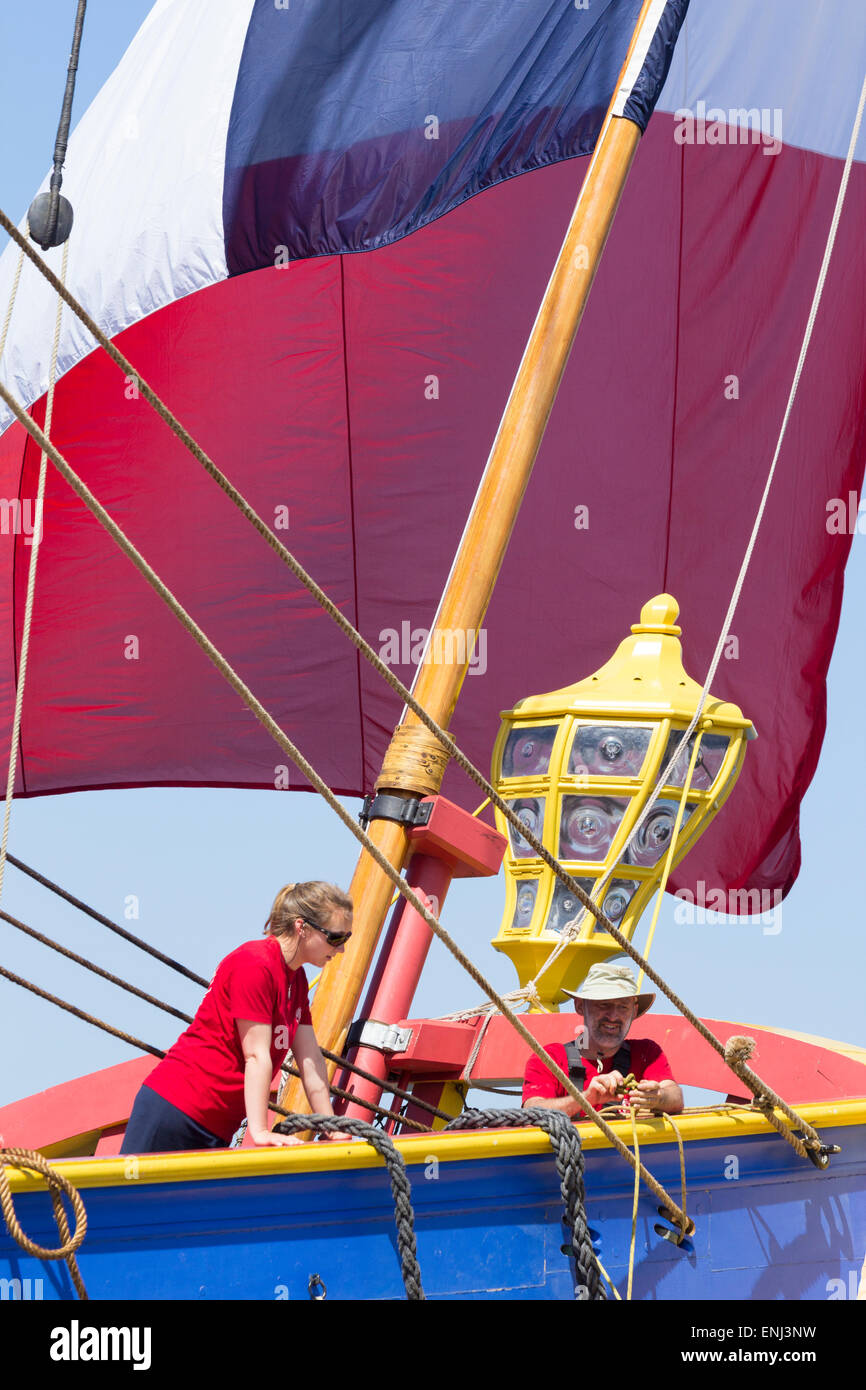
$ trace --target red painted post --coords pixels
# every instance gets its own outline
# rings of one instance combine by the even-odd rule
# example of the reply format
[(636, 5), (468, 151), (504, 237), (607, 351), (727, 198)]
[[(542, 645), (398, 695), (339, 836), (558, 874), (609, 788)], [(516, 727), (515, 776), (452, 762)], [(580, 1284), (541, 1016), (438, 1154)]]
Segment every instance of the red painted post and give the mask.
[[(384, 1023), (395, 1023), (407, 1017), (432, 939), (432, 931), (411, 905), (403, 900), (398, 905), (382, 954), (381, 968), (377, 970), (363, 1005), (362, 1017)], [(453, 876), (453, 866), (443, 859), (417, 853), (410, 864), (406, 877), (412, 888), (434, 899), (433, 910), (438, 917)], [(348, 1059), (384, 1081), (389, 1069), (388, 1055), (373, 1047), (361, 1046)], [(345, 1087), (361, 1099), (379, 1103), (382, 1088), (350, 1073), (351, 1079)], [(352, 1118), (369, 1119), (371, 1113), (358, 1103), (347, 1103), (344, 1114)]]
[[(427, 822), (413, 828), (409, 836), (415, 848), (407, 870), (407, 880), (413, 889), (433, 900), (433, 913), (438, 916), (453, 878), (497, 874), (507, 841), (495, 830), (441, 796), (433, 798)], [(361, 1018), (392, 1025), (407, 1017), (433, 935), (423, 919), (404, 899), (397, 904), (362, 1008)], [(371, 1046), (360, 1046), (347, 1058), (382, 1081), (389, 1071), (391, 1055)], [(381, 1086), (345, 1072), (337, 1083), (361, 1099), (380, 1104)], [(358, 1103), (346, 1101), (343, 1113), (353, 1118), (370, 1119), (370, 1112)]]

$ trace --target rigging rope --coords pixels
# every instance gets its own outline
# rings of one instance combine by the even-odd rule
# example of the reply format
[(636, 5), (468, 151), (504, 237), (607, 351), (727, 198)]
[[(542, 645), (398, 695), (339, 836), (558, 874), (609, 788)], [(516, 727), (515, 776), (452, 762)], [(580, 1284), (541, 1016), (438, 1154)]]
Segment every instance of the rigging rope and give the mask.
[(209, 988), (209, 981), (202, 977), (92, 908), (11, 854), (7, 852), (7, 862), (32, 878), (64, 900), (130, 943), (205, 989)]
[[(320, 1050), (324, 1057), (360, 1077), (381, 1087), (397, 1097), (411, 1103), (438, 1118), (449, 1122), (453, 1116), (396, 1084), (378, 1077), (341, 1056), (328, 1050), (320, 1045)], [(399, 1114), (397, 1117), (402, 1121), (405, 1117)], [(352, 1094), (350, 1099), (357, 1100), (356, 1096)], [(395, 1112), (389, 1111), (389, 1115), (393, 1116)]]
[(0, 334), (0, 360), (2, 360), (5, 344), (19, 285), (25, 252), (21, 248), (14, 273), (12, 287)]
[(160, 1009), (189, 1024), (193, 1021), (191, 1016), (167, 1004), (65, 947), (58, 942), (34, 929), (0, 909), (0, 918), (27, 935), (77, 963), (92, 972)]
[[(55, 143), (52, 172), (47, 195), (38, 195), (30, 209), (30, 220), (39, 227), (31, 234), (45, 250), (67, 240), (72, 224), (72, 208), (66, 199), (61, 198), (62, 172), (67, 150), (79, 54), (87, 0), (78, 0), (71, 50), (63, 99)], [(40, 207), (40, 199), (47, 205)], [(58, 227), (62, 213), (64, 219)]]
[(164, 1052), (112, 1026), (15, 974), (4, 967), (0, 965), (0, 976), (26, 989), (60, 1008), (116, 1037), (137, 1049), (161, 1058), (165, 1056)]
[[(32, 533), (24, 618), (12, 729), (0, 852), (0, 899), (3, 891), (9, 830), (17, 769), (20, 730), (27, 670), (37, 568), (43, 528), (43, 511), (47, 472), (47, 454), (44, 448), (40, 456), (35, 519)], [(50, 437), (52, 421), (63, 304), (62, 297), (58, 295), (54, 335), (50, 360), (49, 381), (45, 420), (45, 434)], [(68, 239), (63, 246), (61, 282), (65, 282), (67, 276), (69, 245)]]
[[(363, 1100), (358, 1096), (329, 1082), (329, 1091), (331, 1095), (359, 1105), (386, 1120), (392, 1120), (396, 1117), (393, 1111), (367, 1100)], [(427, 1134), (432, 1132), (431, 1128), (404, 1115), (397, 1115), (400, 1122), (415, 1131)], [(301, 1073), (297, 1068), (284, 1063), (280, 1071), (304, 1082)], [(289, 1116), (293, 1113), (268, 1100), (268, 1109), (283, 1116)], [(383, 1083), (379, 1083), (383, 1089), (390, 1089)]]
[[(28, 1149), (12, 1147), (0, 1147), (0, 1208), (9, 1234), (27, 1254), (43, 1260), (65, 1260), (80, 1301), (88, 1301), (88, 1295), (77, 1263), (76, 1254), (86, 1236), (87, 1218), (83, 1202), (77, 1190), (65, 1177), (55, 1170), (41, 1154)], [(6, 1171), (7, 1167), (33, 1170), (45, 1178), (50, 1194), (61, 1243), (58, 1249), (47, 1249), (33, 1242), (22, 1229), (17, 1217)], [(62, 1199), (62, 1193), (66, 1193), (71, 1203), (76, 1223), (74, 1234), (70, 1234), (69, 1225)]]

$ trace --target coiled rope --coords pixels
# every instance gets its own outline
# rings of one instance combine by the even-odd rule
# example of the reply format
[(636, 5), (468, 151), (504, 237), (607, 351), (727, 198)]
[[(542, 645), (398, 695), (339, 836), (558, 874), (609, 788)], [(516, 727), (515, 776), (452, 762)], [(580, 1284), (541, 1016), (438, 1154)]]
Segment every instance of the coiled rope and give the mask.
[(421, 1301), (425, 1299), (417, 1256), (411, 1188), (402, 1157), (387, 1134), (362, 1121), (341, 1117), (289, 1114), (275, 1129), (285, 1135), (312, 1129), (322, 1132), (345, 1132), (353, 1134), (369, 1143), (383, 1159), (387, 1167), (393, 1196), (398, 1248), (404, 1285), (408, 1301)]
[[(86, 1236), (87, 1218), (84, 1203), (75, 1187), (61, 1174), (54, 1169), (42, 1155), (32, 1150), (13, 1147), (0, 1147), (0, 1208), (9, 1234), (26, 1253), (39, 1259), (53, 1261), (62, 1259), (66, 1261), (72, 1281), (80, 1300), (87, 1301), (88, 1296), (75, 1255)], [(18, 1221), (6, 1171), (7, 1167), (32, 1170), (45, 1178), (50, 1193), (61, 1244), (56, 1250), (48, 1249), (37, 1244), (26, 1235)], [(71, 1235), (62, 1197), (63, 1192), (69, 1198), (75, 1218), (75, 1232)]]
[(545, 1131), (553, 1150), (565, 1209), (564, 1223), (571, 1234), (572, 1250), (578, 1277), (575, 1283), (575, 1300), (606, 1301), (606, 1294), (600, 1276), (600, 1269), (593, 1249), (585, 1212), (584, 1159), (577, 1129), (562, 1112), (539, 1108), (525, 1110), (466, 1110), (445, 1127), (446, 1132), (454, 1130), (508, 1128), (535, 1126)]

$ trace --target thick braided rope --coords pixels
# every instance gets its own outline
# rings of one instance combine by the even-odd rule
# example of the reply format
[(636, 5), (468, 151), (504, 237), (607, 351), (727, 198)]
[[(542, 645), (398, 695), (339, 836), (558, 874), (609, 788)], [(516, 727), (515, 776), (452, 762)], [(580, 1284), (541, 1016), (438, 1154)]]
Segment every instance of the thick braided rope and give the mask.
[[(87, 1227), (87, 1218), (84, 1204), (77, 1190), (64, 1176), (56, 1171), (40, 1153), (27, 1149), (3, 1146), (0, 1150), (0, 1208), (9, 1234), (26, 1253), (37, 1258), (51, 1261), (63, 1259), (67, 1263), (73, 1283), (81, 1300), (87, 1300), (88, 1296), (77, 1264), (76, 1253), (85, 1238)], [(7, 1167), (32, 1170), (44, 1176), (50, 1193), (61, 1242), (59, 1248), (53, 1250), (40, 1246), (28, 1237), (18, 1221), (6, 1171)], [(74, 1235), (70, 1235), (69, 1226), (61, 1195), (64, 1191), (69, 1198), (76, 1222)]]
[(65, 947), (51, 938), (30, 927), (1, 909), (0, 919), (67, 958), (150, 1004), (166, 1012), (187, 1023), (192, 1023), (192, 1017), (155, 997), (92, 962), (88, 959)]
[[(3, 891), (9, 830), (17, 770), (20, 732), (26, 681), (38, 561), (42, 537), (44, 498), (47, 476), (47, 454), (43, 448), (40, 456), (35, 519), (31, 543), (23, 627), (19, 658), (3, 820), (0, 842), (0, 899)], [(63, 305), (62, 297), (58, 295), (53, 343), (51, 353), (45, 423), (45, 435), (50, 436), (52, 422)], [(61, 282), (66, 281), (68, 265), (69, 243), (68, 239), (63, 246)]]
[(402, 1157), (387, 1134), (362, 1121), (343, 1117), (289, 1114), (276, 1128), (277, 1132), (288, 1134), (311, 1129), (327, 1132), (347, 1132), (365, 1140), (379, 1153), (387, 1166), (394, 1203), (398, 1248), (400, 1255), (403, 1280), (408, 1301), (421, 1301), (425, 1298), (418, 1264), (410, 1184)]
[(756, 1048), (755, 1039), (741, 1035), (733, 1035), (725, 1045), (725, 1061), (730, 1068), (747, 1082), (755, 1095), (755, 1103), (765, 1118), (802, 1158), (809, 1158), (809, 1148), (815, 1149), (814, 1145), (808, 1145), (796, 1134), (774, 1113), (776, 1108), (780, 1109), (793, 1124), (810, 1130), (790, 1107), (763, 1082), (759, 1094), (747, 1079), (755, 1076), (746, 1062)]
[[(0, 209), (0, 224), (57, 290), (121, 370), (135, 378), (143, 395), (199, 462), (368, 661), (442, 745), (456, 763), (487, 796), (562, 883), (592, 914), (598, 923), (644, 971), (722, 1058), (724, 1046), (645, 961), (579, 884), (547, 850), (488, 781), (396, 677), (209, 458), (114, 345), (113, 345)], [(138, 554), (100, 506), (96, 501), (52, 446), (48, 455), (131, 560)], [(44, 436), (0, 382), (0, 396), (40, 446)], [(754, 1073), (737, 1073), (755, 1094), (778, 1100)], [(797, 1117), (810, 1147), (821, 1147), (817, 1132)], [(228, 675), (228, 663), (211, 656), (222, 673), (241, 694), (235, 679)], [(668, 766), (674, 765), (697, 720), (697, 713)], [(633, 839), (651, 808), (656, 793), (650, 799), (632, 833)], [(184, 624), (189, 627), (162, 587), (157, 590)], [(278, 740), (274, 730), (247, 701), (253, 711)], [(511, 1022), (516, 1018), (512, 1010), (499, 1008)], [(139, 558), (132, 561), (150, 579)]]
[(575, 1286), (575, 1300), (607, 1301), (587, 1224), (585, 1210), (584, 1160), (578, 1132), (566, 1116), (560, 1112), (539, 1108), (509, 1110), (467, 1110), (446, 1125), (446, 1131), (475, 1129), (512, 1128), (531, 1126), (539, 1127), (546, 1133), (553, 1151), (565, 1209), (564, 1223), (571, 1233), (572, 1249), (578, 1276)]
[[(256, 717), (326, 801), (337, 816), (402, 895), (413, 907), (516, 1030), (531, 1049), (628, 1162), (633, 1162), (633, 1156), (568, 1077), (549, 1056), (501, 996), (421, 901), (406, 881), (342, 805), (327, 785), (210, 640), (61, 455), (0, 382), (0, 394), (25, 427), (48, 453), (60, 473), (194, 639)], [(641, 1166), (641, 1175), (663, 1204), (673, 1213), (672, 1220), (681, 1225), (686, 1221), (673, 1201), (647, 1170)]]

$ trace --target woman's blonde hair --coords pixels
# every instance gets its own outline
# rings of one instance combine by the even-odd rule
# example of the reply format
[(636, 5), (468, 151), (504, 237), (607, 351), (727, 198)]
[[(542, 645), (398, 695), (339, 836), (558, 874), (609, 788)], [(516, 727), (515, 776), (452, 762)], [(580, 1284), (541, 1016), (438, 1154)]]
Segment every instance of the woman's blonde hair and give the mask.
[(294, 920), (299, 917), (323, 926), (325, 919), (337, 910), (351, 917), (353, 909), (351, 898), (335, 885), (320, 881), (307, 881), (287, 885), (280, 890), (274, 902), (264, 928), (264, 933), (276, 937), (294, 934)]

